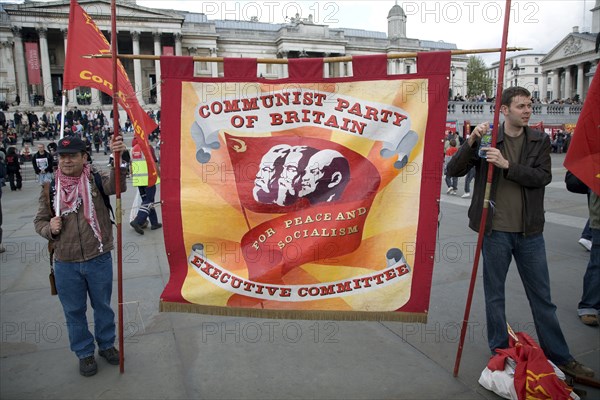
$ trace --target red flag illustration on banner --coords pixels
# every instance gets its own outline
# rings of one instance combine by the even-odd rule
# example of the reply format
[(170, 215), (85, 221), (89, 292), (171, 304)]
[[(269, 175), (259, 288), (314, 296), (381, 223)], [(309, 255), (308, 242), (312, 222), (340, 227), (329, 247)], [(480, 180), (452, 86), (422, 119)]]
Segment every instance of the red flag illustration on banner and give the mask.
[[(325, 254), (329, 257), (341, 256), (356, 250), (361, 243), (363, 228), (374, 198), (378, 191), (381, 179), (376, 167), (366, 158), (342, 145), (322, 139), (292, 136), (259, 137), (242, 137), (226, 134), (226, 140), (235, 175), (240, 202), (243, 207), (255, 212), (284, 214), (250, 229), (241, 240), (242, 252), (248, 266), (249, 279), (267, 283), (283, 283), (283, 276), (297, 266), (314, 261)], [(305, 251), (290, 252), (289, 247), (299, 248)]]
[(41, 84), (40, 66), (40, 62), (38, 54), (38, 44), (35, 42), (25, 42), (25, 52), (27, 63), (27, 69), (29, 81), (31, 85)]
[[(112, 61), (108, 59), (96, 59), (82, 58), (87, 54), (110, 54), (110, 44), (92, 19), (75, 0), (71, 0), (68, 31), (67, 52), (64, 74), (64, 89), (69, 90), (79, 86), (86, 86), (95, 88), (109, 95), (113, 95), (112, 72)], [(158, 176), (157, 170), (149, 146), (148, 135), (157, 128), (156, 123), (144, 112), (137, 99), (133, 88), (122, 63), (118, 60), (118, 102), (125, 110), (131, 119), (135, 134), (141, 147), (148, 165), (148, 186), (152, 186), (156, 183)]]
[(564, 163), (564, 166), (588, 186), (592, 190), (600, 196), (600, 75), (597, 69), (585, 100), (583, 108), (578, 120)]

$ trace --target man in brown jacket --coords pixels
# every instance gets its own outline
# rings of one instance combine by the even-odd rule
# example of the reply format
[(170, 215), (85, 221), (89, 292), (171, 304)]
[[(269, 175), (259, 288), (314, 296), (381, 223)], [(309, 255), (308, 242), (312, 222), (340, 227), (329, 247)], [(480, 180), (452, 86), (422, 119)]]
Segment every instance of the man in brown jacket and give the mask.
[[(110, 305), (112, 290), (112, 261), (113, 237), (110, 216), (103, 196), (116, 193), (114, 169), (108, 174), (96, 171), (89, 164), (84, 141), (75, 137), (65, 137), (58, 142), (59, 165), (55, 179), (55, 188), (43, 187), (39, 202), (39, 209), (34, 221), (36, 232), (50, 241), (54, 249), (56, 286), (66, 319), (71, 349), (79, 359), (80, 375), (91, 376), (97, 372), (94, 338), (98, 344), (99, 355), (115, 366), (119, 364), (119, 352), (114, 346), (115, 336), (114, 313)], [(86, 313), (88, 294), (94, 311), (94, 335), (89, 331)], [(112, 144), (112, 150), (122, 152), (126, 148), (119, 136)], [(126, 191), (125, 168), (121, 168), (121, 191)], [(59, 208), (59, 215), (54, 216), (57, 204)], [(48, 190), (57, 193), (53, 196), (48, 196)], [(101, 189), (96, 182), (101, 182)]]

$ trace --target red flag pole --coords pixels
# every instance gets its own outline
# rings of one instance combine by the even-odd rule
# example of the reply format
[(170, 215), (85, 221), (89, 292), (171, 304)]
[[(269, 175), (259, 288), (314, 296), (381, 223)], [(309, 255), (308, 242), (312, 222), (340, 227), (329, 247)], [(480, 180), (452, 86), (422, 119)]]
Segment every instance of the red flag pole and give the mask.
[[(473, 265), (469, 289), (466, 303), (458, 348), (455, 363), (453, 374), (455, 378), (458, 374), (470, 312), (478, 268), (479, 261), (489, 208), (489, 199), (491, 190), (491, 186), (494, 170), (494, 166), (490, 164), (487, 171), (487, 178), (484, 198), (483, 207)], [(508, 30), (510, 18), (510, 14), (511, 0), (506, 0), (505, 7), (504, 23), (500, 56), (500, 61), (496, 92), (492, 134), (492, 140), (491, 147), (496, 147), (497, 135), (499, 124), (499, 115), (501, 104), (501, 97), (503, 90), (503, 81), (505, 66), (507, 47)]]
[[(123, 322), (123, 280), (122, 271), (123, 267), (122, 262), (122, 217), (121, 194), (121, 156), (120, 152), (113, 152), (113, 157), (115, 173), (116, 199), (116, 216), (117, 238), (117, 245), (116, 249), (117, 259), (118, 289), (118, 319), (119, 357), (120, 373), (124, 373), (124, 345)], [(120, 132), (119, 126), (118, 109), (118, 75), (117, 68), (118, 64), (117, 51), (116, 6), (116, 0), (111, 0), (111, 45), (113, 76), (113, 141)]]

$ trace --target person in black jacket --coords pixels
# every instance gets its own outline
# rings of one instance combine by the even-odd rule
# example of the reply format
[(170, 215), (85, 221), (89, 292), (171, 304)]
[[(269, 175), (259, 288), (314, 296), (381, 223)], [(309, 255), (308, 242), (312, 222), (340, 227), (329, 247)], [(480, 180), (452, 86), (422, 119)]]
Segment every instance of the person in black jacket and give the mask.
[(19, 154), (17, 154), (16, 148), (11, 146), (7, 150), (6, 158), (7, 176), (10, 185), (11, 191), (21, 190), (22, 186), (22, 177), (20, 172), (21, 166), (20, 168)]
[(38, 151), (32, 156), (32, 162), (35, 173), (38, 177), (38, 181), (41, 185), (47, 182), (51, 182), (53, 178), (53, 170), (52, 166), (53, 162), (52, 157), (46, 150), (44, 144), (37, 144)]
[[(488, 122), (477, 125), (470, 136), (448, 164), (447, 173), (451, 176), (463, 176), (472, 168), (476, 168), (475, 182), (472, 201), (469, 210), (469, 226), (474, 230), (484, 229), (482, 252), (483, 258), (483, 279), (486, 307), (488, 345), (494, 355), (497, 349), (509, 348), (505, 310), (505, 281), (513, 256), (519, 271), (531, 309), (538, 338), (545, 355), (565, 372), (574, 375), (594, 376), (594, 371), (578, 362), (571, 355), (556, 315), (556, 307), (551, 301), (550, 282), (543, 235), (544, 221), (544, 200), (545, 188), (552, 180), (550, 151), (552, 146), (547, 135), (527, 127), (532, 113), (531, 93), (523, 87), (510, 87), (503, 91), (500, 111), (505, 119), (498, 132), (496, 147), (485, 147), (478, 149), (481, 138), (489, 129)], [(494, 170), (489, 199), (485, 199), (487, 172), (491, 166)], [(484, 227), (479, 226), (485, 200), (491, 210)]]

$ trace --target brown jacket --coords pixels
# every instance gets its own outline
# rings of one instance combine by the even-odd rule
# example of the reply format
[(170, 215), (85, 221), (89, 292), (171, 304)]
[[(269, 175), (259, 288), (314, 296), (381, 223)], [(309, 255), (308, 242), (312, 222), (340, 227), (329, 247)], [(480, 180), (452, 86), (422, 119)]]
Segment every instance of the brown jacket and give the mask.
[[(90, 175), (93, 205), (97, 216), (102, 236), (103, 246), (102, 253), (99, 249), (99, 243), (83, 215), (83, 206), (81, 205), (76, 212), (68, 214), (62, 217), (62, 229), (60, 235), (53, 236), (50, 230), (50, 219), (55, 216), (49, 203), (49, 199), (43, 186), (40, 194), (38, 211), (34, 221), (35, 231), (52, 243), (54, 250), (54, 255), (57, 260), (69, 262), (82, 262), (90, 260), (114, 248), (112, 226), (109, 212), (94, 181), (93, 175)], [(115, 182), (114, 171), (112, 168), (110, 174), (99, 172), (102, 178), (104, 192), (108, 195), (115, 194)], [(121, 169), (121, 191), (126, 192), (126, 169)], [(93, 166), (92, 171), (97, 171)]]

